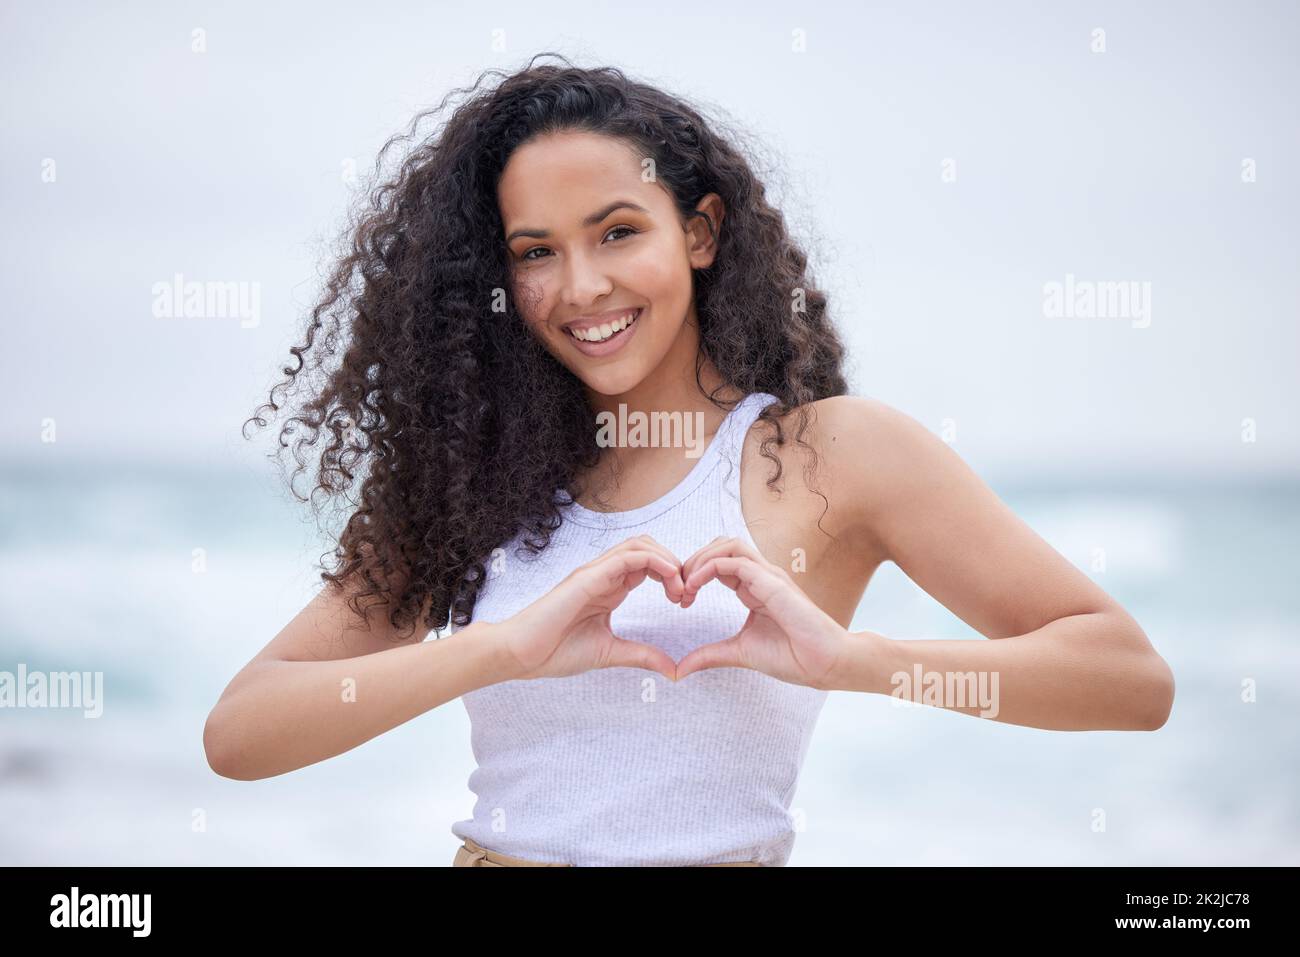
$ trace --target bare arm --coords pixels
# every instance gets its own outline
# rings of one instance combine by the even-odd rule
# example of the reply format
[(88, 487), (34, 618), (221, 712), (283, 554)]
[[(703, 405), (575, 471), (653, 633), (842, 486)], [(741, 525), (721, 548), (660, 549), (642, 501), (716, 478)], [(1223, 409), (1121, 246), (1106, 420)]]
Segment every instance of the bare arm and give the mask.
[(217, 774), (237, 780), (253, 780), (278, 775), (333, 757), (472, 690), (509, 678), (511, 665), (497, 638), (497, 626), (478, 621), (442, 639), (425, 641), (428, 630), (397, 637), (381, 611), (369, 610), (370, 631), (345, 604), (345, 593), (329, 584), (232, 680), (206, 720), (204, 746), (210, 766)]
[(835, 398), (826, 413), (839, 440), (830, 446), (850, 491), (846, 497), (858, 538), (893, 562), (917, 584), (991, 641), (943, 640), (892, 640), (871, 632), (854, 635), (851, 650), (835, 678), (837, 688), (894, 694), (905, 688), (925, 702), (924, 687), (915, 687), (918, 670), (923, 681), (942, 680), (945, 690), (962, 686), (957, 677), (969, 674), (997, 691), (997, 713), (944, 696), (929, 703), (1014, 724), (1057, 730), (1155, 730), (1164, 724), (1173, 705), (1174, 675), (1135, 620), (1120, 605), (1016, 516), (949, 446), (910, 417), (876, 400), (848, 396)]

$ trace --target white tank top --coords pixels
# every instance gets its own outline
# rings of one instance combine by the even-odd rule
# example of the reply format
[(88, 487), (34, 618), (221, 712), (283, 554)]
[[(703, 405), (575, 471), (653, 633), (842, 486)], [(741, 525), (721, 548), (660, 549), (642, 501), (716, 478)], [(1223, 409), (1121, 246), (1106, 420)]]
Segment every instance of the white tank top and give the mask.
[[(622, 667), (595, 670), (572, 676), (499, 682), (461, 696), (471, 723), (471, 745), (477, 765), (467, 784), (477, 797), (472, 818), (452, 823), (452, 833), (493, 850), (537, 861), (590, 866), (678, 866), (754, 860), (769, 866), (784, 866), (793, 848), (796, 822), (789, 812), (807, 747), (828, 692), (785, 682), (747, 668), (713, 668), (689, 675), (676, 684), (648, 670)], [(647, 533), (683, 561), (720, 534), (752, 543), (739, 503), (740, 454), (748, 429), (775, 396), (753, 392), (732, 409), (685, 479), (655, 502), (625, 512), (595, 512), (573, 502), (561, 508), (563, 523), (539, 556), (517, 547), (519, 536), (493, 554), (472, 619), (501, 622), (555, 586), (574, 569), (627, 538)], [(707, 583), (687, 610), (668, 602), (659, 583), (647, 577), (611, 615), (612, 630), (619, 636), (657, 646), (677, 661), (693, 648), (732, 636), (749, 614), (735, 593), (718, 581)]]

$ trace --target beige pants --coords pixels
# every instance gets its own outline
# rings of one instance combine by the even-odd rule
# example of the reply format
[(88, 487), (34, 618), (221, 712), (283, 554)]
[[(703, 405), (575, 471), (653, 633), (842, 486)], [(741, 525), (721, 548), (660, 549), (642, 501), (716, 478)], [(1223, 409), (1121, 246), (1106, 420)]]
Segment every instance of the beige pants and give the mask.
[[(549, 863), (532, 861), (486, 849), (467, 837), (461, 847), (457, 849), (452, 866), (485, 867), (510, 866), (530, 866), (555, 867), (574, 866), (567, 863)], [(755, 861), (721, 863), (701, 866), (763, 866)]]

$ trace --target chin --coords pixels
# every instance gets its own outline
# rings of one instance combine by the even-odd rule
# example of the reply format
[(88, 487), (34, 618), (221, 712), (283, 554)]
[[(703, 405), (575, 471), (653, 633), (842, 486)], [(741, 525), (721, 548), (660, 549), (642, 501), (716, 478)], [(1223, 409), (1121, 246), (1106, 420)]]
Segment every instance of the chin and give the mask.
[(590, 390), (599, 394), (607, 396), (618, 396), (628, 393), (643, 381), (645, 376), (638, 372), (611, 371), (593, 375), (589, 373), (585, 375), (578, 376)]

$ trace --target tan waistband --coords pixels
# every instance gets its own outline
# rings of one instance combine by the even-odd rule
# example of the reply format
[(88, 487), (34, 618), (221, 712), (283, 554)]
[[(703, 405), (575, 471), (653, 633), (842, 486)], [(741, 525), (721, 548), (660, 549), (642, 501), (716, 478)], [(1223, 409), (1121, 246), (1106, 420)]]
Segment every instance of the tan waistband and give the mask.
[[(488, 867), (493, 866), (521, 866), (566, 867), (574, 865), (566, 863), (554, 863), (533, 861), (487, 849), (478, 844), (471, 839), (465, 838), (461, 847), (457, 849), (452, 866)], [(743, 861), (741, 862), (727, 862), (699, 866), (763, 866), (755, 861)]]

